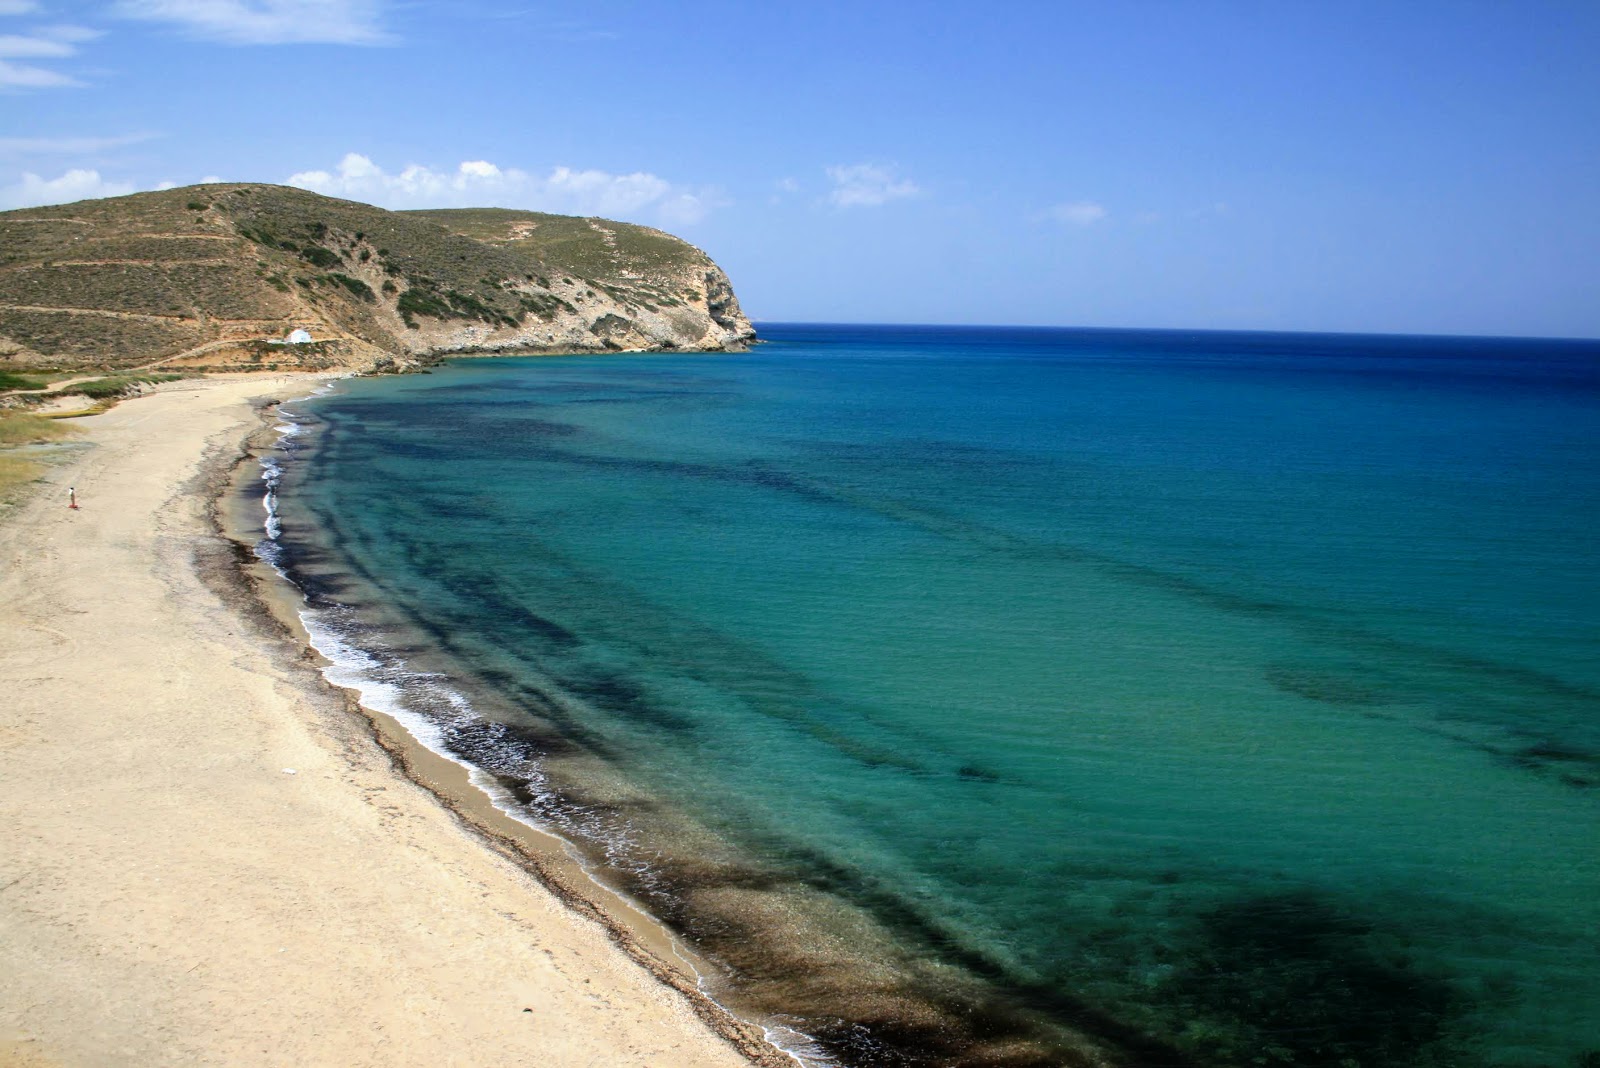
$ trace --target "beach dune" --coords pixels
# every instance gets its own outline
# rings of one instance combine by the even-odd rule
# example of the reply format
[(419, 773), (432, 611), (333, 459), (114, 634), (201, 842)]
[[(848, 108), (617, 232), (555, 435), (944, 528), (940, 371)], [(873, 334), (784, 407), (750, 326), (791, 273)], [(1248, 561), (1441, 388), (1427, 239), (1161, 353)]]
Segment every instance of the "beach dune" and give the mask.
[[(520, 866), (489, 848), (428, 792), (401, 775), (364, 725), (285, 640), (229, 602), (202, 571), (232, 566), (232, 550), (209, 521), (210, 494), (245, 435), (260, 425), (252, 398), (307, 392), (308, 381), (261, 376), (184, 382), (81, 422), (90, 443), (0, 525), (0, 1065), (570, 1065), (739, 1066), (751, 1063), (687, 997), (659, 982), (597, 923), (572, 909)], [(82, 507), (66, 508), (69, 484)]]

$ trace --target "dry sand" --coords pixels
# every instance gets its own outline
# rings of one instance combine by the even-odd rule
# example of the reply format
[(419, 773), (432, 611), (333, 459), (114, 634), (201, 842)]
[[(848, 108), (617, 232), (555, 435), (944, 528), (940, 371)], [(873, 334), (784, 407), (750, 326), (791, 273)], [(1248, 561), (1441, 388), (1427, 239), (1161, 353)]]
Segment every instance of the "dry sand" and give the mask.
[[(604, 926), (568, 907), (520, 864), (493, 849), (431, 794), (400, 774), (369, 728), (270, 625), (240, 609), (205, 572), (232, 569), (232, 548), (212, 529), (208, 493), (258, 419), (250, 399), (307, 392), (309, 382), (279, 375), (183, 382), (78, 423), (91, 443), (0, 523), (0, 1065), (354, 1065), (691, 1066), (748, 1068), (735, 1042), (768, 1063), (751, 1031), (658, 981)], [(76, 485), (81, 510), (66, 509), (66, 486)]]

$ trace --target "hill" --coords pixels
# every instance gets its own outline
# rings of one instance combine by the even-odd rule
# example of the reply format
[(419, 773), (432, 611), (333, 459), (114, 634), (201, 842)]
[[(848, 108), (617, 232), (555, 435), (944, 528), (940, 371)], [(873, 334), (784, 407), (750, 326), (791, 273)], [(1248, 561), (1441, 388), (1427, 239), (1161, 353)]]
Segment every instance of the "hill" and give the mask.
[[(724, 273), (702, 251), (662, 231), (626, 223), (499, 209), (394, 212), (289, 187), (253, 184), (216, 184), (0, 213), (0, 371), (40, 367), (67, 369), (312, 367), (404, 369), (446, 354), (624, 350), (733, 350), (755, 338)], [(299, 327), (311, 333), (311, 344), (272, 344)]]

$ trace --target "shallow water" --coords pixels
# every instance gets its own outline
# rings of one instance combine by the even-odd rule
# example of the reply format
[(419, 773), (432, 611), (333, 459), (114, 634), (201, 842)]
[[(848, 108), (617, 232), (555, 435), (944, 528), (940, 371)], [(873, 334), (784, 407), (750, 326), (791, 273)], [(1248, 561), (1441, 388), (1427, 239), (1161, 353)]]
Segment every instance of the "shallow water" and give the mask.
[(725, 969), (712, 983), (729, 1002), (815, 1037), (826, 1054), (854, 1063), (1052, 1064), (1100, 1053), (1126, 1064), (1577, 1065), (1600, 1048), (1600, 565), (1600, 344), (1155, 332), (769, 326), (753, 354), (468, 360), (426, 376), (351, 381), (297, 410), (305, 428), (279, 466), (277, 555), (310, 596), (312, 630), (355, 679), (436, 747), (473, 762), (506, 805), (567, 835)]

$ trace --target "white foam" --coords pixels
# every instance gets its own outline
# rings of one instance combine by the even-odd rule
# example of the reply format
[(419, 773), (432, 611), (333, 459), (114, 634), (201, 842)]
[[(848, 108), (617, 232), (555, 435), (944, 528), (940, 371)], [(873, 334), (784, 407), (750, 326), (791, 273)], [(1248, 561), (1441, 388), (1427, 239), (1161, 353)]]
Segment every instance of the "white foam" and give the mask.
[(837, 1064), (841, 1063), (825, 1051), (814, 1038), (783, 1022), (772, 1025), (762, 1025), (763, 1035), (767, 1042), (805, 1068), (820, 1068)]

